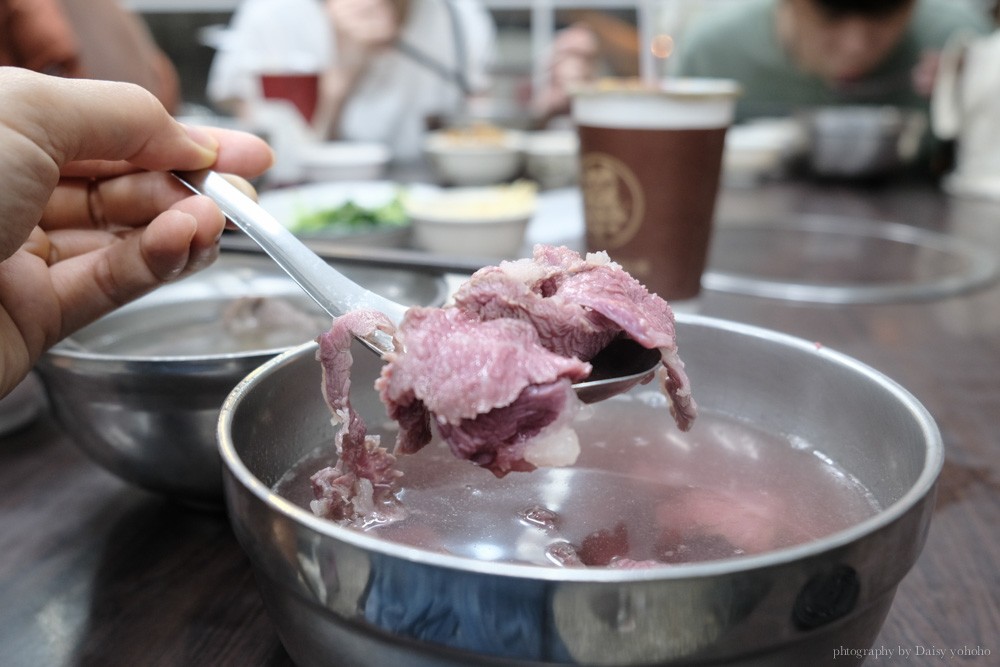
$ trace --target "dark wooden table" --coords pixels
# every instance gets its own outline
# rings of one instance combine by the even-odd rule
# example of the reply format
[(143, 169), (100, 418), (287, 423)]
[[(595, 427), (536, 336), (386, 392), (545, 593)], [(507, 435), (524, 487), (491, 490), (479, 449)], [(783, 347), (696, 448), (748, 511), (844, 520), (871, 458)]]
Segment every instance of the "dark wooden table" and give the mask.
[[(147, 665), (291, 665), (261, 604), (248, 563), (234, 539), (223, 514), (190, 510), (123, 483), (85, 458), (46, 413), (27, 429), (0, 439), (0, 665), (15, 667)], [(925, 552), (902, 584), (876, 647), (892, 653), (871, 664), (948, 665), (1000, 665), (1000, 290), (996, 283), (972, 292), (932, 300), (856, 305), (825, 305), (706, 291), (701, 300), (700, 312), (769, 327), (823, 343), (862, 360), (900, 382), (926, 405), (941, 426), (947, 451), (936, 512)], [(925, 185), (908, 183), (866, 187), (780, 182), (752, 189), (725, 189), (720, 202), (719, 219), (735, 222), (809, 214), (830, 214), (899, 222), (964, 238), (1000, 253), (1000, 204), (954, 200)], [(952, 656), (950, 652), (978, 648), (990, 655)], [(856, 258), (846, 257), (842, 269), (849, 274)], [(943, 649), (944, 659), (931, 654)]]

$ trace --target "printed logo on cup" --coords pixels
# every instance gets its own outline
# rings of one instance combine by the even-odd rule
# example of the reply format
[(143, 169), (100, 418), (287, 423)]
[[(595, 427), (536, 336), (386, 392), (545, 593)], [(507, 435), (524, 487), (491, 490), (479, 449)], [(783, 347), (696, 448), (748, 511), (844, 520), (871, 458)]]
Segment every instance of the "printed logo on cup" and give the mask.
[(630, 168), (620, 160), (605, 153), (595, 152), (584, 155), (581, 161), (582, 191), (590, 246), (608, 249), (620, 247), (630, 241), (642, 226), (646, 203), (639, 180)]

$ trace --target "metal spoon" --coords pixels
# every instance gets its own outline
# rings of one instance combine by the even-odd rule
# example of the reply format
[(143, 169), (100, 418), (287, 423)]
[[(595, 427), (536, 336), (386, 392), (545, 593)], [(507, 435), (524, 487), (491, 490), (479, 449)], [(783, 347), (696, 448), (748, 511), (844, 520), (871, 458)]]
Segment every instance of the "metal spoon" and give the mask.
[[(205, 170), (194, 172), (173, 172), (174, 176), (192, 191), (211, 198), (232, 222), (254, 241), (324, 310), (334, 318), (356, 309), (377, 310), (387, 315), (396, 325), (400, 324), (407, 307), (365, 289), (342, 274), (320, 257), (258, 204), (216, 172)], [(574, 389), (582, 402), (593, 403), (623, 392), (651, 378), (661, 359), (659, 351), (647, 349), (629, 339), (622, 339), (610, 345), (590, 361), (594, 369), (588, 379), (574, 384)], [(382, 331), (357, 339), (380, 356), (393, 350), (392, 338)]]

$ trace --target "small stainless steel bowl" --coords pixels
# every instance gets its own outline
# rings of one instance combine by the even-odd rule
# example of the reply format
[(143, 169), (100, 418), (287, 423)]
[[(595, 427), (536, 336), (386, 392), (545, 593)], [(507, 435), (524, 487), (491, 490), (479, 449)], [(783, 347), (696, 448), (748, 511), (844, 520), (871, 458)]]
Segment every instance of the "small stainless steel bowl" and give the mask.
[(926, 115), (919, 111), (886, 106), (849, 105), (824, 107), (802, 112), (800, 116), (806, 129), (808, 159), (811, 170), (817, 175), (838, 178), (872, 178), (886, 175), (911, 165), (918, 155), (927, 124)]
[[(287, 352), (258, 369), (236, 387), (221, 410), (219, 434), (228, 510), (237, 536), (253, 563), (265, 603), (288, 652), (298, 665), (568, 665), (743, 665), (771, 667), (831, 664), (837, 647), (860, 649), (873, 645), (899, 583), (921, 552), (931, 517), (935, 484), (944, 459), (941, 439), (931, 416), (909, 393), (873, 369), (819, 345), (755, 327), (694, 316), (678, 316), (678, 339), (701, 408), (744, 419), (769, 432), (793, 434), (813, 443), (868, 488), (883, 509), (845, 529), (799, 545), (750, 556), (632, 570), (597, 568), (560, 568), (484, 561), (400, 545), (317, 518), (298, 500), (276, 494), (275, 486), (303, 457), (319, 447), (332, 447), (333, 428), (320, 391), (320, 371), (312, 344)], [(353, 404), (370, 420), (383, 418), (384, 410), (371, 386), (379, 364), (359, 350), (355, 357)], [(844, 655), (835, 664), (860, 664), (861, 658)]]
[[(93, 460), (125, 480), (193, 505), (222, 506), (222, 476), (215, 435), (219, 409), (228, 393), (247, 374), (282, 351), (313, 339), (329, 326), (329, 319), (268, 257), (258, 254), (224, 253), (213, 266), (125, 306), (81, 330), (46, 353), (37, 366), (58, 422)], [(437, 277), (353, 266), (342, 270), (361, 284), (401, 302), (411, 304), (440, 304), (446, 296), (446, 284)], [(227, 309), (246, 297), (275, 300), (296, 310), (295, 325), (272, 324), (267, 335), (253, 329), (241, 337), (226, 336), (221, 321)]]

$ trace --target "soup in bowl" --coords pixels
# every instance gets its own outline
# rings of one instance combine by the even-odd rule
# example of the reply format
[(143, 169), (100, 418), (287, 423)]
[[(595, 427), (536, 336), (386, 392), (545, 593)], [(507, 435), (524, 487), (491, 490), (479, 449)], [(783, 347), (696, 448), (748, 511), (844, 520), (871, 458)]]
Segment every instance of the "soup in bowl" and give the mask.
[[(775, 332), (710, 318), (678, 316), (677, 335), (701, 411), (693, 429), (681, 433), (670, 422), (662, 394), (648, 384), (577, 414), (581, 453), (575, 465), (497, 476), (451, 456), (439, 442), (397, 462), (404, 474), (399, 495), (407, 517), (398, 521), (352, 529), (312, 514), (309, 475), (332, 461), (334, 426), (320, 390), (321, 372), (313, 343), (283, 354), (248, 376), (227, 399), (218, 424), (227, 502), (236, 534), (256, 569), (261, 593), (287, 650), (297, 664), (405, 664), (796, 665), (829, 663), (837, 646), (872, 646), (896, 589), (923, 547), (943, 456), (940, 436), (929, 414), (907, 391), (874, 370), (834, 351)], [(391, 439), (392, 430), (373, 384), (382, 362), (358, 347), (352, 372), (352, 403), (372, 429)]]

